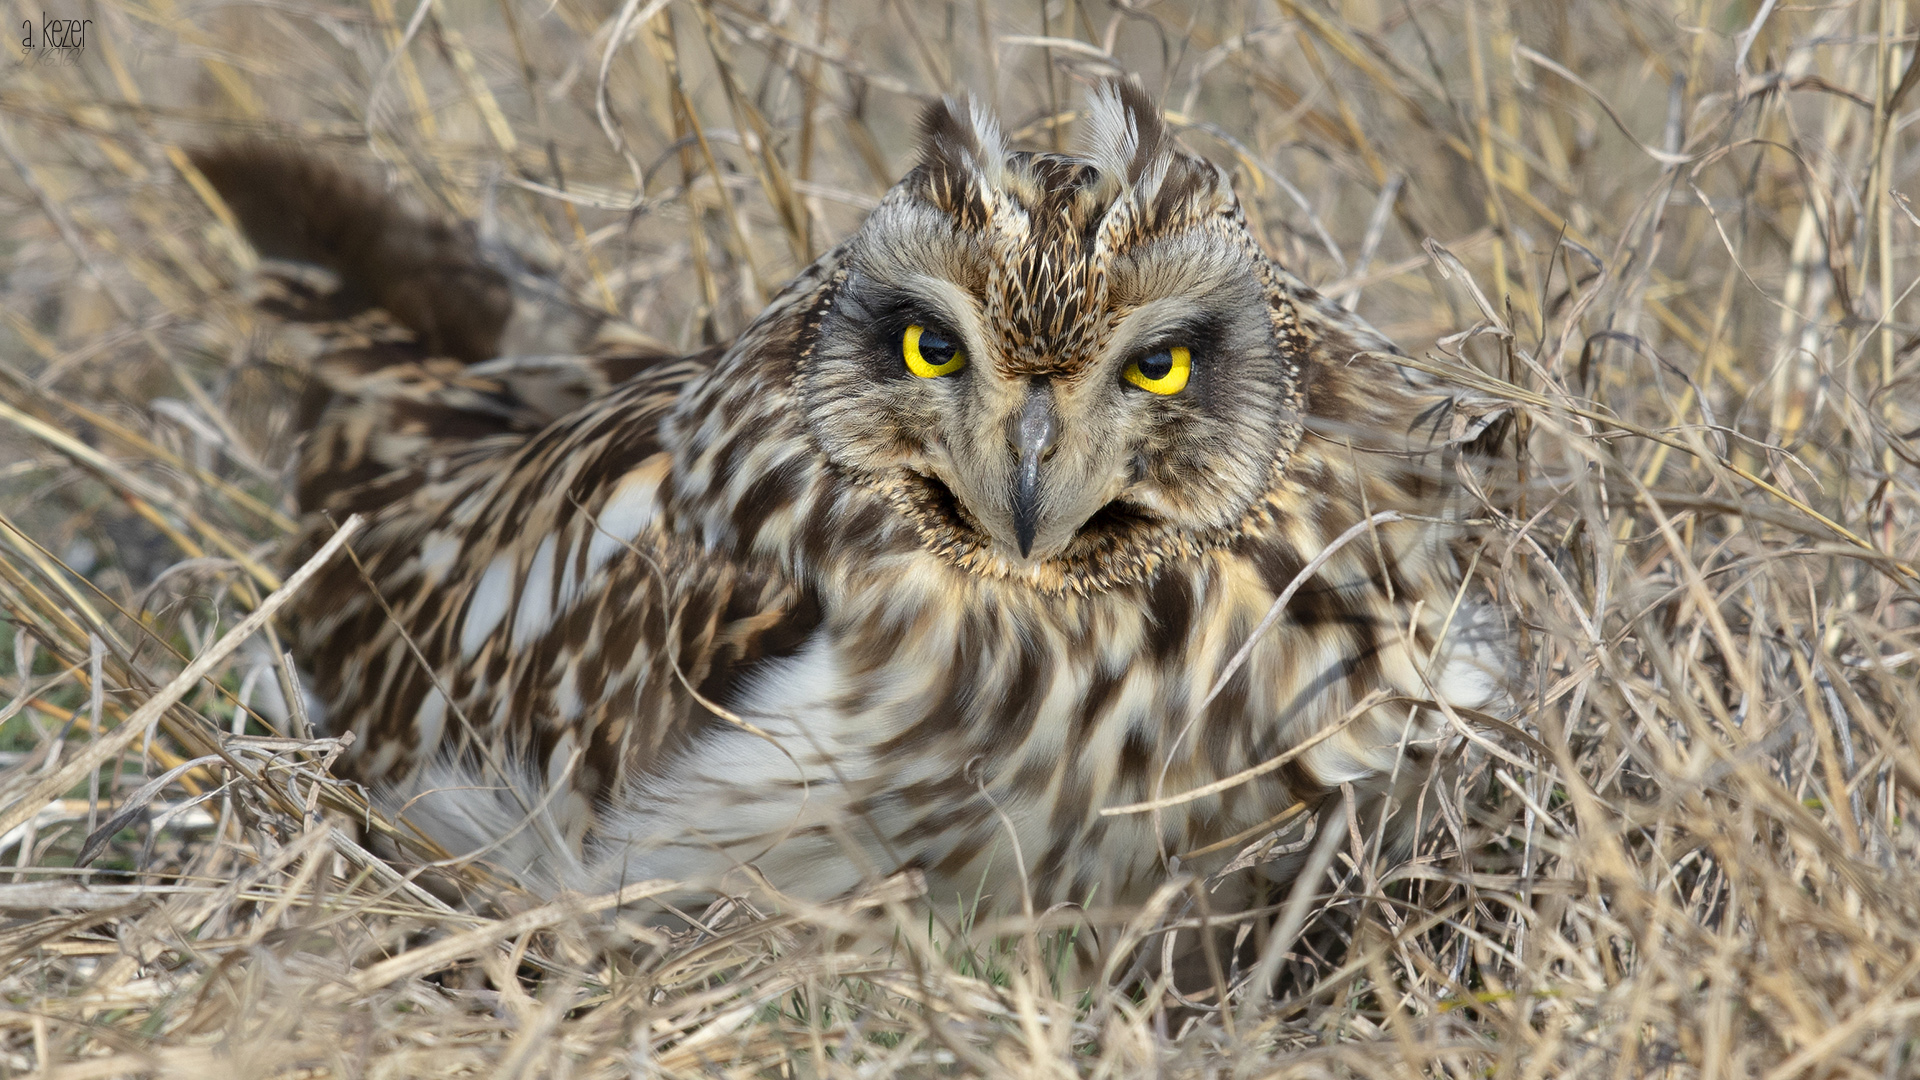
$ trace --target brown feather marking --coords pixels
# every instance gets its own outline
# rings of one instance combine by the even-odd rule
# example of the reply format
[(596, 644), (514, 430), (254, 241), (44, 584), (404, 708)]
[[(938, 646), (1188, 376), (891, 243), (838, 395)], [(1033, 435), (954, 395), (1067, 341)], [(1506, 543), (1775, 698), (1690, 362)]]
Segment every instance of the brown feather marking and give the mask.
[[(849, 248), (836, 249), (785, 289), (737, 343), (687, 361), (629, 348), (545, 364), (503, 360), (472, 371), (431, 359), (408, 321), (363, 317), (325, 370), (333, 393), (302, 456), (305, 509), (354, 505), (371, 514), (359, 551), (397, 626), (352, 573), (329, 576), (290, 628), (335, 727), (364, 735), (345, 765), (362, 779), (399, 784), (439, 754), (519, 747), (537, 773), (563, 745), (585, 751), (557, 801), (571, 808), (567, 834), (654, 853), (620, 855), (619, 866), (693, 878), (755, 858), (776, 882), (829, 891), (852, 887), (855, 861), (820, 858), (820, 846), (770, 848), (776, 837), (849, 837), (877, 869), (923, 865), (943, 896), (985, 885), (1014, 902), (1009, 825), (1020, 834), (1039, 902), (1141, 899), (1161, 877), (1160, 840), (1197, 849), (1257, 825), (1297, 799), (1319, 801), (1356, 770), (1368, 781), (1405, 726), (1406, 713), (1381, 709), (1262, 780), (1145, 816), (1098, 817), (1100, 807), (1187, 790), (1255, 765), (1338, 718), (1352, 701), (1410, 668), (1395, 636), (1424, 602), (1414, 639), (1430, 644), (1459, 575), (1444, 553), (1445, 476), (1395, 455), (1433, 447), (1411, 419), (1438, 397), (1370, 355), (1390, 347), (1365, 324), (1325, 302), (1260, 254), (1218, 169), (1180, 152), (1143, 95), (1119, 91), (1139, 137), (1120, 166), (1049, 155), (999, 155), (988, 127), (951, 107), (930, 119), (925, 160), (882, 206), (943, 209), (959, 243), (1004, 246), (956, 260), (952, 283), (984, 301), (986, 323), (1008, 332), (1013, 375), (1071, 381), (1089, 371), (1116, 303), (1106, 292), (1111, 259), (1172, 235), (1205, 246), (1245, 281), (1245, 330), (1274, 350), (1253, 394), (1276, 439), (1213, 455), (1236, 470), (1237, 496), (1191, 515), (1209, 455), (1191, 452), (1168, 465), (1161, 503), (1115, 502), (1092, 515), (1056, 560), (1019, 566), (948, 488), (910, 470), (865, 474), (828, 456), (804, 384), (841, 339), (822, 340), (838, 288), (853, 289)], [(1382, 530), (1382, 560), (1364, 543), (1332, 561), (1200, 716), (1207, 681), (1311, 556), (1372, 508), (1425, 513)], [(426, 739), (416, 716), (425, 692), (407, 635), (476, 730)], [(777, 748), (716, 717), (704, 703), (750, 712)], [(1151, 188), (1134, 205), (1104, 167)]]

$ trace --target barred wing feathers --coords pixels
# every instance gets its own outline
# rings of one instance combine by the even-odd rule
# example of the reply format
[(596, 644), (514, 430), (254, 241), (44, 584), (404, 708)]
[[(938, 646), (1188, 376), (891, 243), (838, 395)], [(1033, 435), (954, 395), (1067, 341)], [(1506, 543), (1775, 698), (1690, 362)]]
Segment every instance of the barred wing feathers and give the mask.
[[(669, 461), (658, 427), (688, 383), (708, 371), (718, 350), (678, 359), (617, 322), (602, 328), (580, 356), (490, 359), (510, 307), (504, 283), (464, 232), (397, 209), (369, 185), (289, 149), (241, 144), (195, 155), (263, 254), (299, 265), (267, 268), (267, 308), (317, 331), (327, 348), (314, 362), (297, 488), (309, 529), (295, 550), (313, 549), (345, 514), (369, 516), (352, 560), (336, 560), (301, 598), (289, 632), (326, 725), (356, 732), (361, 748), (343, 767), (400, 805), (439, 784), (525, 784), (535, 806), (559, 794), (546, 819), (554, 836), (531, 837), (505, 862), (553, 863), (555, 843), (577, 849), (595, 808), (642, 767), (719, 719), (700, 703), (725, 700), (739, 676), (762, 658), (790, 653), (818, 620), (812, 601), (772, 568), (743, 566), (662, 529)], [(525, 791), (419, 807), (455, 840), (505, 824), (479, 821), (492, 801), (517, 809), (530, 803)], [(313, 267), (338, 276), (314, 287)]]

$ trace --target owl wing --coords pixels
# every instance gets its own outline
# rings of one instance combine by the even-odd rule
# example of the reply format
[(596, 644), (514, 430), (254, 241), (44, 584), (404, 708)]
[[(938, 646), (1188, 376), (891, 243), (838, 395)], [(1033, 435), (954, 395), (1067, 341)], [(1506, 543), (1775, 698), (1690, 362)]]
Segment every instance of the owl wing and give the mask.
[(679, 358), (619, 322), (604, 323), (576, 355), (491, 359), (507, 330), (514, 292), (471, 233), (397, 208), (374, 187), (289, 148), (242, 143), (193, 155), (263, 255), (297, 262), (264, 275), (262, 307), (310, 326), (323, 343), (301, 411), (306, 434), (298, 454), (298, 491), (305, 527), (294, 556), (310, 551), (349, 513), (368, 517), (348, 559), (334, 560), (294, 603), (287, 631), (328, 729), (358, 736), (344, 768), (357, 779), (393, 791), (414, 790), (423, 774), (527, 777), (565, 803), (554, 818), (577, 840), (604, 794), (717, 720), (714, 710), (759, 660), (793, 651), (818, 622), (815, 605), (782, 574), (676, 539), (670, 523), (672, 461), (661, 445), (660, 423), (686, 386), (707, 372), (720, 350)]
[[(545, 774), (550, 786), (578, 796), (584, 811), (661, 755), (697, 737), (753, 663), (795, 650), (818, 620), (808, 597), (772, 568), (745, 566), (676, 537), (668, 525), (672, 463), (659, 444), (659, 422), (709, 357), (658, 361), (585, 406), (530, 432), (525, 419), (537, 413), (513, 387), (519, 373), (504, 363), (438, 375), (414, 364), (368, 376), (329, 407), (302, 457), (302, 489), (332, 511), (368, 514), (368, 526), (352, 545), (359, 561), (336, 561), (298, 602), (293, 639), (335, 730), (353, 729), (360, 739), (351, 768), (362, 781), (398, 785), (436, 760), (491, 761)], [(590, 375), (601, 358), (581, 357), (575, 366)], [(393, 460), (404, 446), (416, 447), (411, 460)], [(331, 527), (316, 522), (312, 543)]]

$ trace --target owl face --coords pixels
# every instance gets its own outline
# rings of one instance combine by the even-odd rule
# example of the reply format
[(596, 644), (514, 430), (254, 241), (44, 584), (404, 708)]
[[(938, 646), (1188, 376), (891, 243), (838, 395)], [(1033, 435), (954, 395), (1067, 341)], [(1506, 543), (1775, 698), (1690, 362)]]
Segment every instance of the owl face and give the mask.
[(1299, 348), (1276, 317), (1267, 267), (1220, 169), (1176, 150), (1143, 93), (1121, 83), (1096, 93), (1085, 156), (1007, 153), (990, 118), (950, 102), (929, 113), (923, 163), (891, 192), (846, 249), (839, 273), (803, 341), (797, 379), (814, 437), (837, 467), (887, 489), (932, 547), (977, 573), (1110, 581), (1135, 576), (1169, 553), (1205, 545), (1236, 525), (1272, 482), (1272, 469), (1297, 436)]

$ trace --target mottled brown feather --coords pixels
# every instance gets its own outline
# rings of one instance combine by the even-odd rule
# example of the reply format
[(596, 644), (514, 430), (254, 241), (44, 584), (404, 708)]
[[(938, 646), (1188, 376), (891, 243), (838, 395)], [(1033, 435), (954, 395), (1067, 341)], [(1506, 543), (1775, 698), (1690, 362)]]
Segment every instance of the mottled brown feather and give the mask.
[[(829, 896), (872, 874), (919, 866), (942, 903), (981, 892), (1010, 904), (1017, 844), (1036, 901), (1137, 901), (1166, 875), (1164, 855), (1212, 850), (1188, 864), (1204, 871), (1232, 857), (1221, 841), (1353, 782), (1373, 814), (1436, 756), (1445, 727), (1432, 709), (1383, 704), (1299, 758), (1244, 785), (1147, 815), (1102, 816), (1101, 809), (1189, 789), (1258, 764), (1325, 728), (1374, 689), (1480, 708), (1496, 700), (1506, 646), (1457, 595), (1449, 433), (1433, 425), (1454, 395), (1386, 359), (1392, 344), (1270, 262), (1248, 234), (1224, 172), (1181, 151), (1137, 87), (1096, 98), (1094, 146), (1085, 157), (1008, 153), (977, 109), (951, 104), (929, 116), (924, 157), (863, 230), (791, 282), (737, 342), (679, 361), (608, 341), (568, 360), (449, 361), (442, 324), (401, 315), (340, 334), (321, 370), (327, 394), (300, 457), (310, 545), (329, 528), (320, 512), (369, 514), (355, 547), (391, 618), (348, 562), (335, 562), (302, 598), (290, 633), (329, 725), (361, 735), (345, 766), (452, 849), (475, 851), (535, 886), (599, 887), (638, 874), (686, 878), (693, 893), (724, 887), (729, 868), (751, 860), (778, 889)], [(1157, 424), (1122, 491), (1043, 558), (1010, 556), (999, 522), (947, 479), (935, 448), (960, 437), (958, 413), (924, 404), (972, 393), (1077, 395)], [(1259, 353), (1221, 351), (1189, 396), (1147, 403), (1112, 375), (1124, 321), (1188, 278), (1179, 266), (1141, 276), (1173, 239), (1215, 261), (1192, 272), (1226, 274), (1253, 306), (1228, 312)], [(975, 382), (917, 385), (860, 342), (901, 258), (926, 260), (981, 312)], [(1410, 515), (1335, 553), (1204, 710), (1200, 702), (1263, 615), (1315, 555), (1372, 511)], [(244, 205), (249, 185), (297, 175), (310, 197), (363, 200), (367, 192), (271, 154), (256, 175), (230, 150), (215, 183)], [(1209, 411), (1211, 396), (1271, 418), (1264, 428)], [(450, 311), (474, 274), (434, 278), (451, 290)], [(318, 208), (308, 230), (327, 234), (339, 209)]]

